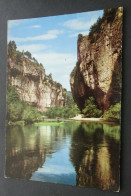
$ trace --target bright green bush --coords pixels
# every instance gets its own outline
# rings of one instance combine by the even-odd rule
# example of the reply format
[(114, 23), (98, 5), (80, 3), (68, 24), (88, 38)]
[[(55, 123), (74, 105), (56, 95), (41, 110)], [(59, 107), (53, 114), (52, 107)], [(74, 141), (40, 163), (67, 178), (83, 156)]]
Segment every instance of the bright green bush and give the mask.
[(37, 121), (41, 121), (41, 115), (39, 111), (34, 107), (32, 106), (28, 103), (24, 101), (22, 101), (19, 99), (19, 95), (17, 93), (15, 89), (15, 87), (9, 86), (7, 88), (7, 118), (6, 116), (7, 121), (13, 121), (11, 122), (21, 121), (21, 120), (25, 121), (25, 124), (30, 124)]
[(102, 111), (98, 109), (96, 104), (95, 103), (95, 99), (92, 97), (88, 97), (90, 98), (86, 100), (85, 103), (85, 107), (82, 111), (82, 112), (84, 115), (84, 117), (90, 117), (88, 118), (93, 117), (100, 117), (102, 115)]
[(66, 106), (60, 107), (61, 106), (56, 106), (52, 108), (49, 108), (45, 113), (46, 116), (48, 116), (48, 118), (55, 118), (59, 117), (64, 118), (70, 118), (75, 116), (80, 113), (80, 111), (77, 106), (74, 102), (74, 101), (70, 92), (67, 92), (66, 102)]
[(109, 109), (109, 110), (104, 113), (104, 118), (115, 118), (119, 120), (120, 120), (121, 112), (121, 103), (116, 103), (118, 104), (112, 105)]

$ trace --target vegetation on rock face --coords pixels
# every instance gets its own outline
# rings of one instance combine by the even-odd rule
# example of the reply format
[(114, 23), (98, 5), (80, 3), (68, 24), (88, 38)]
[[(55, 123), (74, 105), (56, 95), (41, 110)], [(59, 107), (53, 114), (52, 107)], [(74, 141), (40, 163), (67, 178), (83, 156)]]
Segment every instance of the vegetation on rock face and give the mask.
[(91, 41), (92, 44), (96, 39), (97, 39), (100, 32), (100, 27), (104, 19), (104, 17), (102, 18), (99, 17), (96, 23), (93, 24), (90, 28), (89, 33), (89, 37)]
[(85, 107), (82, 111), (82, 112), (84, 115), (84, 117), (90, 117), (88, 118), (93, 117), (100, 117), (102, 115), (102, 111), (98, 109), (96, 104), (95, 103), (95, 99), (92, 97), (88, 97), (90, 98), (86, 100), (85, 103)]
[(118, 8), (110, 8), (105, 10), (104, 9), (104, 13), (102, 17), (103, 18), (99, 17), (96, 22), (96, 23), (93, 24), (90, 28), (89, 32), (89, 36), (91, 43), (94, 43), (99, 37), (100, 36), (101, 24), (106, 20), (107, 23), (112, 22), (115, 16), (117, 9)]
[(80, 113), (80, 111), (77, 106), (74, 102), (74, 101), (70, 92), (67, 92), (67, 96), (66, 101), (67, 99), (66, 106), (62, 107), (58, 106), (52, 107), (54, 108), (49, 108), (45, 113), (45, 115), (49, 118), (58, 118), (56, 117), (65, 118), (70, 118), (75, 116)]
[(8, 122), (13, 122), (15, 123), (17, 121), (23, 121), (27, 124), (30, 124), (34, 122), (42, 120), (41, 119), (41, 115), (36, 108), (32, 106), (28, 103), (19, 99), (19, 96), (15, 89), (15, 87), (11, 86), (8, 85), (7, 88), (7, 118), (6, 118)]
[(42, 64), (41, 63), (39, 64), (37, 60), (33, 57), (32, 56), (30, 52), (29, 51), (23, 52), (25, 51), (19, 52), (21, 51), (17, 50), (17, 47), (15, 41), (10, 41), (8, 45), (8, 52), (7, 50), (8, 54), (8, 57), (12, 59), (16, 64), (22, 65), (22, 63), (25, 59), (26, 62), (28, 60), (35, 68), (40, 70), (45, 71)]
[(116, 103), (116, 104), (111, 106), (108, 111), (107, 110), (104, 114), (104, 118), (108, 118), (106, 119), (111, 118), (112, 118), (120, 120), (121, 114), (121, 103)]

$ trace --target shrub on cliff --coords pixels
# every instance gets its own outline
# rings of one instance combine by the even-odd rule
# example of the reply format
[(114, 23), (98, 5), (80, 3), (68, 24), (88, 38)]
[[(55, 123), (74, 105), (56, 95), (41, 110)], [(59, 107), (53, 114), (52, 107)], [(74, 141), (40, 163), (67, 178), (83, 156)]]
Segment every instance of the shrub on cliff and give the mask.
[(22, 53), (18, 51), (16, 51), (16, 61), (17, 63), (21, 63), (22, 61)]
[(17, 47), (15, 41), (10, 41), (8, 45), (8, 55), (10, 58), (15, 54)]
[(52, 107), (54, 108), (49, 108), (45, 113), (46, 116), (48, 116), (48, 118), (55, 118), (59, 117), (64, 118), (70, 118), (75, 116), (80, 113), (80, 111), (74, 101), (70, 92), (67, 93), (66, 102), (66, 106), (62, 107), (58, 106)]
[(92, 43), (97, 39), (98, 35), (100, 32), (100, 27), (103, 21), (103, 17), (101, 18), (99, 17), (96, 23), (95, 23), (90, 27), (89, 34), (89, 38), (91, 39), (91, 43)]
[(98, 109), (96, 104), (95, 103), (95, 99), (92, 97), (88, 97), (90, 98), (86, 100), (85, 103), (85, 107), (82, 111), (82, 112), (84, 115), (84, 117), (90, 117), (88, 118), (95, 117), (100, 117), (102, 115), (102, 111)]
[(80, 34), (78, 34), (78, 40), (80, 40), (84, 37), (83, 36), (80, 32)]
[[(30, 52), (29, 51), (25, 51), (27, 52), (24, 52), (24, 54), (27, 58), (32, 59), (32, 56)], [(33, 60), (34, 60), (34, 59), (33, 58)]]
[(104, 114), (104, 118), (108, 118), (106, 119), (112, 118), (120, 120), (121, 112), (121, 103), (116, 103), (116, 104), (111, 106), (108, 111), (107, 110)]
[(100, 29), (102, 28), (100, 28), (102, 23), (106, 20), (107, 22), (108, 23), (113, 21), (117, 10), (116, 8), (110, 8), (105, 10), (104, 9), (104, 13), (102, 17), (103, 18), (99, 17), (96, 22), (96, 23), (93, 24), (90, 28), (89, 33), (89, 37), (91, 41), (91, 43), (95, 42), (98, 38), (100, 33)]
[(8, 122), (10, 121), (14, 122), (24, 120), (26, 124), (28, 124), (32, 123), (36, 121), (40, 121), (41, 120), (41, 116), (40, 112), (37, 111), (37, 109), (26, 102), (25, 101), (21, 101), (19, 98), (19, 96), (16, 91), (15, 87), (11, 86), (7, 86), (7, 116), (6, 118)]

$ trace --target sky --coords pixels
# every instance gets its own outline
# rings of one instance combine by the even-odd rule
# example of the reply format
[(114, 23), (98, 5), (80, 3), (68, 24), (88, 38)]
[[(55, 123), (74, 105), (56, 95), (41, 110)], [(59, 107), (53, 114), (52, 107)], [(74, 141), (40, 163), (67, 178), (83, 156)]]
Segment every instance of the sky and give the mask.
[(76, 64), (77, 60), (77, 40), (78, 34), (88, 35), (91, 25), (97, 21), (98, 17), (102, 17), (103, 13), (103, 9), (99, 11), (85, 12), (73, 14), (62, 15), (37, 18), (28, 19), (12, 20), (8, 20), (8, 42), (14, 40), (17, 46), (17, 50), (22, 51), (27, 51), (31, 52), (32, 56), (36, 58), (38, 62), (43, 64), (44, 68), (45, 68), (46, 74), (52, 74), (53, 80), (54, 80), (62, 84), (63, 87), (70, 91), (70, 74)]

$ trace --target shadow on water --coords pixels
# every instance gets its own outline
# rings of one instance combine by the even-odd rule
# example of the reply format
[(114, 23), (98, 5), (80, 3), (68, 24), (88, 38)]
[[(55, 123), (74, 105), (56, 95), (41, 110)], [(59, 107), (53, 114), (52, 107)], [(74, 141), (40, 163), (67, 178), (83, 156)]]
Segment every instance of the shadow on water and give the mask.
[(66, 122), (60, 126), (41, 126), (37, 127), (33, 126), (21, 126), (7, 127), (6, 138), (6, 169), (5, 173), (7, 177), (17, 178), (24, 179), (30, 179), (42, 181), (46, 181), (58, 183), (68, 184), (80, 186), (84, 186), (116, 191), (119, 189), (119, 160), (120, 138), (120, 126), (116, 125), (101, 124), (97, 123), (77, 122)]
[[(120, 127), (118, 126), (111, 126), (103, 124), (91, 124), (86, 123), (85, 125), (84, 123), (80, 125), (80, 126), (74, 133), (72, 140), (71, 149), (70, 154), (71, 160), (76, 170), (77, 175), (76, 184), (79, 186), (84, 186), (97, 188), (105, 190), (110, 190), (117, 191), (119, 188), (119, 151), (120, 145), (119, 141), (120, 133)], [(114, 133), (115, 130), (118, 133)]]

